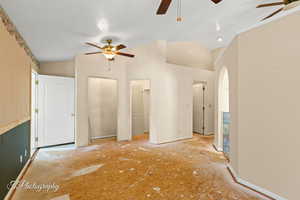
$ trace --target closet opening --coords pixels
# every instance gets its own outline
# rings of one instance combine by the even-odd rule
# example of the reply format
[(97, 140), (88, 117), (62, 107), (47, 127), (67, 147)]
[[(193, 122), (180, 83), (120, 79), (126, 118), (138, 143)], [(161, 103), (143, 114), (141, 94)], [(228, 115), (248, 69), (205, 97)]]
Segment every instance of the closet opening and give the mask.
[(199, 134), (204, 135), (206, 130), (205, 129), (205, 98), (206, 82), (196, 81), (193, 83), (193, 133), (195, 134)]
[(88, 77), (88, 113), (89, 135), (89, 139), (91, 144), (95, 140), (106, 138), (110, 138), (117, 139), (118, 121), (118, 81), (113, 79), (96, 77)]
[(150, 81), (148, 80), (132, 80), (134, 81), (130, 81), (130, 102), (131, 124), (131, 137), (132, 139), (139, 138), (143, 138), (147, 140), (151, 139), (150, 138), (150, 125), (150, 94), (151, 96)]

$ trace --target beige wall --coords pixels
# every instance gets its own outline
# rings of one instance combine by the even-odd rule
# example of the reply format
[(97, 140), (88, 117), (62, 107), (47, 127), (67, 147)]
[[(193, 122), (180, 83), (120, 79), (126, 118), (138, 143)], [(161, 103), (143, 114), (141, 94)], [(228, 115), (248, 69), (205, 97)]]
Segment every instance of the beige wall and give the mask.
[(240, 34), (231, 44), (217, 64), (217, 70), (224, 66), (229, 69), (230, 83), (230, 110), (233, 120), (231, 126), (231, 152), (230, 156), (232, 165), (240, 178), (262, 188), (289, 200), (295, 200), (299, 199), (300, 174), (299, 147), (300, 136), (299, 131), (300, 117), (299, 119), (300, 107), (299, 105), (300, 99), (299, 87), (300, 83), (300, 61), (299, 57), (300, 47), (300, 26), (298, 25), (300, 20), (300, 11), (293, 14), (261, 26)]
[(230, 137), (230, 163), (234, 169), (238, 169), (238, 129), (237, 131), (238, 125), (238, 111), (237, 113), (238, 105), (238, 47), (238, 41), (236, 38), (229, 46), (224, 53), (221, 58), (217, 61), (216, 66), (215, 90), (215, 122), (214, 120), (215, 126), (215, 133), (217, 133), (215, 139), (215, 144), (218, 149), (221, 150), (223, 144), (222, 137), (218, 137), (220, 132), (221, 128), (220, 124), (218, 122), (220, 118), (219, 113), (218, 94), (220, 82), (219, 81), (221, 72), (225, 69), (228, 70), (229, 78), (229, 110), (231, 114)]
[(66, 61), (48, 62), (41, 62), (40, 64), (40, 68), (39, 73), (45, 75), (63, 76), (68, 77), (75, 77), (75, 65), (73, 60), (69, 60), (71, 61)]
[(19, 46), (14, 37), (9, 34), (1, 20), (0, 21), (0, 39), (1, 43), (0, 48), (0, 89), (1, 93), (0, 102), (0, 134), (1, 134), (25, 121), (30, 120), (30, 109), (31, 67), (36, 68), (36, 67), (32, 62), (29, 56), (25, 53), (24, 49)]
[[(92, 56), (85, 56), (83, 55), (76, 57), (76, 76), (77, 84), (76, 88), (77, 92), (77, 125), (76, 132), (78, 145), (86, 145), (88, 141), (87, 136), (88, 125), (86, 108), (87, 94), (87, 76), (93, 76), (107, 77), (117, 79), (119, 84), (118, 95), (118, 114), (118, 140), (131, 140), (130, 127), (130, 80), (150, 80), (151, 89), (150, 102), (150, 141), (153, 143), (163, 143), (192, 137), (192, 85), (194, 81), (207, 81), (210, 92), (209, 101), (213, 105), (214, 72), (206, 70), (185, 67), (166, 63), (166, 41), (158, 41), (147, 45), (139, 47), (131, 51), (137, 56), (133, 59), (125, 58), (118, 56), (116, 60), (109, 66), (107, 62), (103, 57), (98, 55)], [(211, 114), (207, 119), (211, 119), (211, 132), (213, 129), (213, 106), (209, 109)]]

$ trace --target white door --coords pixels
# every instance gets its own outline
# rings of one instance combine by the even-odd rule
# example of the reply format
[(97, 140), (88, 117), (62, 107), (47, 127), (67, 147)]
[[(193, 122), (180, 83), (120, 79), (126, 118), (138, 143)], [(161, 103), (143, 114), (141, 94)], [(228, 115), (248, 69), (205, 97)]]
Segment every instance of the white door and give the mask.
[(197, 133), (202, 133), (203, 135), (203, 85), (201, 84), (197, 84), (193, 85), (193, 131)]
[(53, 76), (39, 75), (38, 92), (38, 147), (46, 146), (62, 144), (74, 142), (74, 113), (75, 101), (74, 88), (75, 86), (73, 78), (70, 78)]

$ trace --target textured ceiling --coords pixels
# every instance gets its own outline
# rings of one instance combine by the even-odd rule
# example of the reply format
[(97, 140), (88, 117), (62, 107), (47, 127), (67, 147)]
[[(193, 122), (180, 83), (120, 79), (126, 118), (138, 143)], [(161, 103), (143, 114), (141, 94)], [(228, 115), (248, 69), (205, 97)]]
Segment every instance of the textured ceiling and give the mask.
[(212, 55), (209, 49), (206, 48), (196, 42), (169, 42), (167, 45), (167, 62), (173, 64), (182, 65), (191, 67), (195, 67), (199, 68), (213, 70), (212, 66), (213, 60)]
[[(112, 36), (118, 38), (120, 42), (124, 42), (127, 46), (132, 47), (151, 42), (155, 40), (180, 41), (195, 41), (210, 49), (218, 48), (227, 44), (237, 32), (255, 24), (262, 18), (274, 11), (277, 7), (256, 9), (255, 6), (263, 1), (259, 0), (224, 0), (220, 4), (216, 5), (209, 0), (182, 0), (182, 10), (183, 22), (179, 23), (176, 22), (176, 0), (174, 0), (166, 16), (155, 16), (160, 0), (131, 0), (127, 1), (121, 0), (50, 0), (46, 1), (40, 0), (0, 0), (0, 4), (6, 11), (26, 41), (36, 57), (41, 61), (53, 61), (70, 59), (76, 55), (83, 52), (96, 50), (84, 45), (85, 41), (99, 42), (103, 37)], [(224, 38), (223, 42), (217, 42), (218, 35)], [(215, 30), (218, 22), (221, 31)], [(262, 2), (275, 2), (270, 0), (266, 0)]]

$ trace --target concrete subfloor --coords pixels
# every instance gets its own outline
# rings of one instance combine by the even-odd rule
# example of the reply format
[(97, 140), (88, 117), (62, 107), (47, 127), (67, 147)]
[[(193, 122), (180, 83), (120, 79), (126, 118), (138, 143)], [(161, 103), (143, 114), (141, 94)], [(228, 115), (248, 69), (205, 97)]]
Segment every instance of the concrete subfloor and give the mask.
[(39, 151), (35, 159), (22, 179), (31, 184), (52, 184), (59, 185), (59, 189), (55, 192), (50, 189), (49, 191), (43, 190), (39, 191), (31, 189), (26, 189), (19, 187), (13, 195), (13, 200), (145, 200), (251, 200), (264, 199), (262, 196), (235, 183), (226, 169), (226, 160), (222, 153), (217, 152), (212, 148), (213, 136), (201, 136), (197, 134), (191, 139), (166, 144), (156, 145), (148, 143), (147, 135), (136, 136), (132, 142), (116, 142), (115, 139), (103, 139), (94, 141), (93, 144), (87, 147), (77, 148), (70, 146), (63, 148), (44, 149)]

